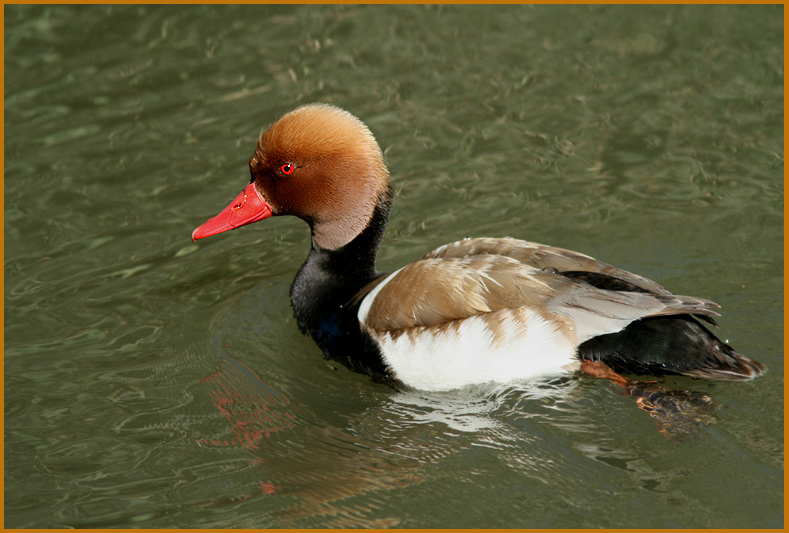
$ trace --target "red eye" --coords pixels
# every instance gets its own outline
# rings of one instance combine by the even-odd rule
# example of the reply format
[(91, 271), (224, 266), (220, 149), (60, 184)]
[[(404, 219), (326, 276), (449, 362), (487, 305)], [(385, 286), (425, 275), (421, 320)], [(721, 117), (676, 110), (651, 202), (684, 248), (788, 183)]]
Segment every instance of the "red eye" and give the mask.
[(293, 164), (289, 163), (285, 163), (280, 167), (280, 171), (285, 175), (289, 175), (293, 173), (294, 172), (296, 167)]

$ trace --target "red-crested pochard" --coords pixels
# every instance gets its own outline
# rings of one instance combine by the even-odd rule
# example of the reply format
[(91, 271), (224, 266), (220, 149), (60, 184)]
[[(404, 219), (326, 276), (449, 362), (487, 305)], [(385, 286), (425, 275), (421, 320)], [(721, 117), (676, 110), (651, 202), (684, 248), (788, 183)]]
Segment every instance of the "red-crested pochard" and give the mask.
[(309, 334), (328, 357), (380, 380), (426, 390), (446, 390), (484, 382), (505, 382), (579, 370), (598, 376), (616, 376), (615, 372), (642, 374), (675, 374), (719, 380), (747, 380), (762, 374), (767, 368), (717, 339), (698, 319), (710, 322), (718, 305), (706, 299), (675, 295), (655, 282), (577, 252), (510, 238), (475, 238), (447, 244), (389, 275), (375, 270), (376, 255), (389, 215), (392, 196), (388, 171), (374, 136), (358, 118), (343, 110), (328, 104), (307, 104), (284, 115), (261, 134), (250, 163), (251, 183), (220, 213), (194, 230), (194, 241), (277, 215), (295, 215), (309, 224), (313, 246), (290, 289), (299, 329)]

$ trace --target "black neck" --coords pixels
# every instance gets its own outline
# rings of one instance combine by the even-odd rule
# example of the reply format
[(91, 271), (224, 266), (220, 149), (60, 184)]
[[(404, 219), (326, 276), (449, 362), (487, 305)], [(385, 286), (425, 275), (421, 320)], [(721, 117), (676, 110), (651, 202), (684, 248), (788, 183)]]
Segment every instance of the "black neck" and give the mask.
[(391, 192), (387, 189), (379, 198), (368, 226), (353, 240), (339, 249), (333, 250), (322, 249), (313, 243), (310, 253), (297, 275), (291, 288), (291, 299), (300, 329), (309, 333), (327, 354), (333, 351), (343, 329), (359, 330), (358, 324), (341, 324), (344, 315), (351, 311), (346, 307), (360, 289), (380, 275), (375, 266), (377, 251), (387, 223), (391, 204)]

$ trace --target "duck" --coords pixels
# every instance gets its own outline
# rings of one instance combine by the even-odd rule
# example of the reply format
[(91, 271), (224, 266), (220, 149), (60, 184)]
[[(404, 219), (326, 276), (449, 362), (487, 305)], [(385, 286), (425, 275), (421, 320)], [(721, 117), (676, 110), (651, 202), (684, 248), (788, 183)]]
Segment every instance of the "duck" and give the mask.
[(312, 247), (292, 282), (290, 297), (299, 330), (311, 337), (327, 358), (393, 386), (429, 391), (444, 391), (492, 382), (505, 383), (576, 373), (618, 380), (622, 373), (655, 376), (678, 375), (714, 380), (745, 381), (764, 374), (766, 366), (723, 343), (703, 323), (716, 328), (719, 305), (707, 299), (674, 294), (656, 282), (574, 251), (513, 238), (467, 238), (441, 246), (390, 274), (376, 269), (376, 257), (391, 211), (393, 192), (384, 156), (372, 132), (358, 117), (330, 103), (311, 103), (286, 113), (261, 132), (249, 164), (251, 181), (220, 213), (197, 227), (192, 234), (193, 242), (275, 216), (295, 216), (308, 223)]

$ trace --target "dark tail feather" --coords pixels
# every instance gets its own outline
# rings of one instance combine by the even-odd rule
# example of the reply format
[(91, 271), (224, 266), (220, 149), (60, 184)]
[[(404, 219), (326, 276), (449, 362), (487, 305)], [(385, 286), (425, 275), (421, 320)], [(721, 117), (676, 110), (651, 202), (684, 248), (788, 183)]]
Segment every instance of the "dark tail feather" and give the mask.
[(707, 379), (737, 381), (744, 381), (753, 379), (765, 373), (767, 369), (766, 365), (737, 352), (721, 342), (731, 351), (725, 354), (725, 358), (720, 358), (720, 368), (701, 368), (682, 372), (683, 375), (698, 378)]
[(668, 374), (678, 374), (698, 378), (735, 381), (752, 379), (764, 373), (767, 369), (765, 365), (737, 352), (719, 339), (690, 315), (647, 318), (632, 323), (622, 331), (589, 339), (579, 347), (579, 355), (582, 360), (603, 361), (618, 373), (655, 375)]

